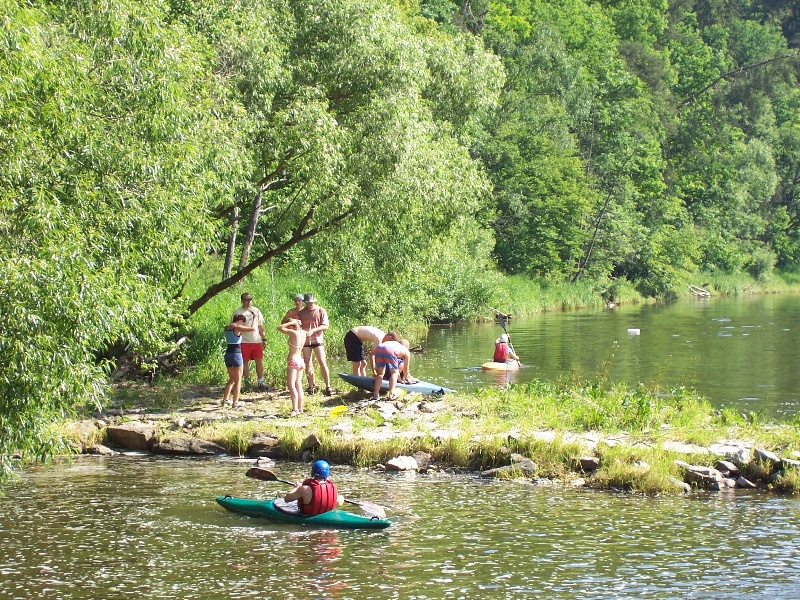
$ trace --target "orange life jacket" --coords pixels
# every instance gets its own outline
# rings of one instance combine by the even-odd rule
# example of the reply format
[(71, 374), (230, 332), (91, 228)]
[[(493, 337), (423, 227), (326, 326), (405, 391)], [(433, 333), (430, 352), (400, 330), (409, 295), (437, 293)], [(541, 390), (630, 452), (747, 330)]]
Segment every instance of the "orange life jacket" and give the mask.
[(508, 344), (501, 342), (496, 344), (493, 361), (498, 362), (506, 362), (508, 359), (509, 348)]
[(309, 516), (317, 515), (329, 511), (335, 507), (337, 502), (338, 492), (335, 484), (331, 481), (311, 478), (304, 481), (302, 485), (308, 485), (312, 491), (312, 499), (310, 503), (304, 505), (302, 501), (298, 503), (302, 514)]

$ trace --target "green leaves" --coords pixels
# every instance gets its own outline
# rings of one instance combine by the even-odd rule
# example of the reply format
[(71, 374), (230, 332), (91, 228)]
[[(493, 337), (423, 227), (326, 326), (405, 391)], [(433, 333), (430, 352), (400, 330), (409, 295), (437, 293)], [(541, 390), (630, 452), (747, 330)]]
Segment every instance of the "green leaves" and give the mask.
[(67, 5), (40, 3), (40, 10), (6, 2), (0, 54), (0, 95), (3, 99), (0, 174), (0, 278), (0, 309), (6, 317), (0, 327), (0, 412), (3, 416), (3, 473), (12, 452), (39, 454), (38, 435), (50, 418), (77, 403), (101, 403), (108, 364), (101, 359), (114, 345), (149, 352), (162, 346), (181, 308), (172, 301), (174, 291), (206, 251), (214, 233), (208, 218), (221, 193), (230, 193), (228, 164), (218, 169), (214, 159), (227, 147), (227, 132), (213, 119), (203, 99), (210, 94), (202, 57), (180, 27), (165, 26), (158, 4), (146, 7), (136, 2), (97, 3), (86, 0)]

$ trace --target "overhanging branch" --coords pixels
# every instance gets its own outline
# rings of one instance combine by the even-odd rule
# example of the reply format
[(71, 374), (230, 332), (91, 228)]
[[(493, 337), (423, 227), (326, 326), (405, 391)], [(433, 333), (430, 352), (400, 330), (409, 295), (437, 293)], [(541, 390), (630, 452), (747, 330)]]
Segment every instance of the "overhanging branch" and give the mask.
[(306, 214), (295, 229), (292, 235), (287, 241), (263, 254), (229, 277), (209, 287), (198, 299), (191, 303), (188, 309), (188, 315), (192, 315), (217, 294), (231, 287), (271, 259), (285, 252), (295, 245), (336, 225), (352, 215), (356, 209), (352, 208), (334, 217), (317, 227), (304, 231), (303, 230), (313, 216), (315, 208), (311, 208)]
[(742, 66), (721, 75), (715, 79), (709, 84), (699, 91), (691, 95), (677, 106), (679, 109), (694, 102), (700, 96), (710, 89), (716, 86), (721, 80), (733, 77), (748, 70), (762, 66), (771, 63), (786, 59), (797, 58), (800, 53), (780, 56), (753, 64)]

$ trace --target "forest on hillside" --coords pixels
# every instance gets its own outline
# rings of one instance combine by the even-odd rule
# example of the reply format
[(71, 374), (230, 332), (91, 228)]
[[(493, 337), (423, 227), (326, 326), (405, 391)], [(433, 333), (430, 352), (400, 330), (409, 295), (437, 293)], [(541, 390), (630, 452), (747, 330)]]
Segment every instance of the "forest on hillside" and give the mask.
[[(46, 452), (40, 428), (76, 401), (97, 402), (117, 349), (157, 349), (183, 320), (260, 268), (317, 274), (326, 280), (326, 296), (357, 318), (376, 319), (387, 312), (430, 321), (468, 319), (486, 305), (493, 282), (507, 274), (561, 282), (631, 283), (644, 295), (669, 296), (691, 273), (749, 273), (756, 279), (800, 264), (800, 9), (792, 0), (152, 0), (0, 0), (0, 312), (0, 472), (8, 472), (14, 452)], [(220, 267), (198, 294), (192, 278), (218, 260)]]

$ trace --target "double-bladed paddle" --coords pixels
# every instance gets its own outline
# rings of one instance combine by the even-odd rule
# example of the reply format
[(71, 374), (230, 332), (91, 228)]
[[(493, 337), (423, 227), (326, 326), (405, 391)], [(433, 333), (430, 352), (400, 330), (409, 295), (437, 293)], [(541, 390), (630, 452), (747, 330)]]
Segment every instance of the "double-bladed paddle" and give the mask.
[[(267, 469), (259, 467), (250, 467), (245, 476), (263, 481), (277, 481), (293, 487), (297, 484), (290, 481), (279, 478), (271, 471)], [(386, 517), (385, 509), (379, 505), (369, 501), (360, 501), (345, 499), (345, 502), (358, 506), (367, 513), (382, 519)]]
[[(496, 318), (508, 338), (508, 343), (509, 347), (514, 354), (516, 354), (512, 343), (506, 327), (506, 322), (509, 318), (509, 316), (495, 309), (491, 309), (495, 311)], [(517, 359), (517, 363), (521, 365), (519, 359)]]

